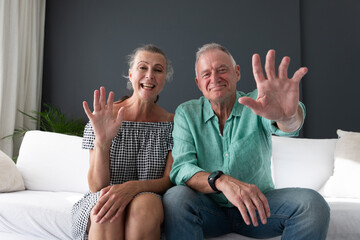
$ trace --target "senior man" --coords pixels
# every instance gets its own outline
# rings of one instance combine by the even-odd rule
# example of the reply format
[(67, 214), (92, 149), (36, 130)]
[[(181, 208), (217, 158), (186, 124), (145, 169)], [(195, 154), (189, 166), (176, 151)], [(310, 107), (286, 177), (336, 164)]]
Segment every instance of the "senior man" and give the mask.
[(174, 161), (170, 175), (171, 180), (176, 186), (168, 190), (164, 197), (165, 221), (165, 231), (167, 240), (180, 239), (202, 239), (206, 237), (214, 237), (233, 232), (253, 238), (268, 238), (282, 235), (282, 239), (325, 239), (327, 234), (330, 212), (327, 202), (314, 190), (299, 188), (274, 189), (271, 173), (270, 163), (272, 150), (271, 134), (282, 136), (297, 136), (305, 117), (305, 107), (299, 100), (299, 82), (308, 71), (305, 67), (298, 69), (292, 78), (288, 78), (289, 57), (283, 57), (276, 74), (275, 65), (275, 51), (271, 50), (267, 53), (265, 67), (266, 76), (264, 76), (259, 55), (254, 53), (252, 60), (253, 72), (257, 86), (256, 90), (247, 94), (236, 90), (236, 85), (240, 78), (240, 69), (227, 49), (219, 44), (213, 43), (202, 46), (196, 54), (196, 83), (203, 95), (199, 99), (186, 102), (178, 107), (175, 114), (173, 135), (174, 145), (172, 152)]

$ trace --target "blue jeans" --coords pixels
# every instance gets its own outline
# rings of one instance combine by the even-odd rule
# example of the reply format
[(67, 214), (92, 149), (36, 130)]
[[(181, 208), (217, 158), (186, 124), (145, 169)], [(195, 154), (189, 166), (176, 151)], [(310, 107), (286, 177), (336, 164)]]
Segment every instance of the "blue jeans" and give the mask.
[(269, 238), (282, 235), (282, 239), (287, 239), (318, 240), (326, 238), (330, 216), (330, 210), (328, 205), (321, 195), (314, 191), (309, 189), (297, 188), (276, 189), (265, 193), (271, 210), (271, 216), (267, 220), (267, 224), (263, 225), (259, 220), (259, 227), (249, 226), (245, 224), (238, 209), (234, 207), (231, 208), (221, 207), (205, 194), (199, 193), (186, 186), (175, 186), (168, 190), (165, 194), (163, 198), (165, 217), (165, 232), (167, 240), (185, 239), (183, 240), (200, 239), (211, 237), (215, 237), (233, 232), (246, 236), (256, 238)]

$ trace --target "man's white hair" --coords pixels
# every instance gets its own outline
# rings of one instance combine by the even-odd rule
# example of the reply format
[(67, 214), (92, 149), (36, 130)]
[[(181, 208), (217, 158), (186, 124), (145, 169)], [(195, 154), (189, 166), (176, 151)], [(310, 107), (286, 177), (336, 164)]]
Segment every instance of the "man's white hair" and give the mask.
[(236, 65), (236, 63), (233, 57), (229, 51), (226, 48), (219, 44), (215, 43), (208, 43), (199, 48), (197, 52), (196, 53), (195, 71), (195, 73), (197, 78), (197, 74), (196, 69), (197, 63), (200, 57), (206, 52), (210, 50), (218, 50), (222, 51), (228, 55), (229, 55), (230, 58), (232, 62), (234, 68)]

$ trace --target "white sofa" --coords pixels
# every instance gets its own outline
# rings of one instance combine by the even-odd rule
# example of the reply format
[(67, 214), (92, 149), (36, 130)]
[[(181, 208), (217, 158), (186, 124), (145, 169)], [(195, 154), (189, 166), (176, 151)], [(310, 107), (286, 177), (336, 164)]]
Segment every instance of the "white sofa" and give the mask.
[[(81, 148), (81, 138), (54, 133), (38, 131), (28, 131), (25, 136), (22, 143), (16, 168), (20, 171), (26, 190), (4, 193), (0, 193), (0, 239), (10, 240), (55, 239), (71, 239), (71, 207), (88, 189), (87, 183), (88, 151)], [(332, 177), (334, 166), (334, 152), (337, 145), (338, 139), (310, 139), (273, 137), (273, 176), (277, 188), (290, 187), (305, 187), (318, 190)], [(331, 217), (328, 235), (328, 240), (360, 239), (360, 197), (354, 196), (326, 197), (331, 209)], [(214, 239), (228, 240), (233, 239), (240, 240), (251, 239), (235, 234), (230, 234)], [(324, 194), (330, 190), (324, 188), (320, 191)]]

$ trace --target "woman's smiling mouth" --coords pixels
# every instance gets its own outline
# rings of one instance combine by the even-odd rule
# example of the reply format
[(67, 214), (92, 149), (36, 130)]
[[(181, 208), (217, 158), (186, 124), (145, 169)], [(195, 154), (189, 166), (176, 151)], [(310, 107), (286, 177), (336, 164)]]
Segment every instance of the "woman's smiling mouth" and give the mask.
[(140, 84), (143, 89), (152, 89), (156, 86), (152, 84), (142, 83)]

